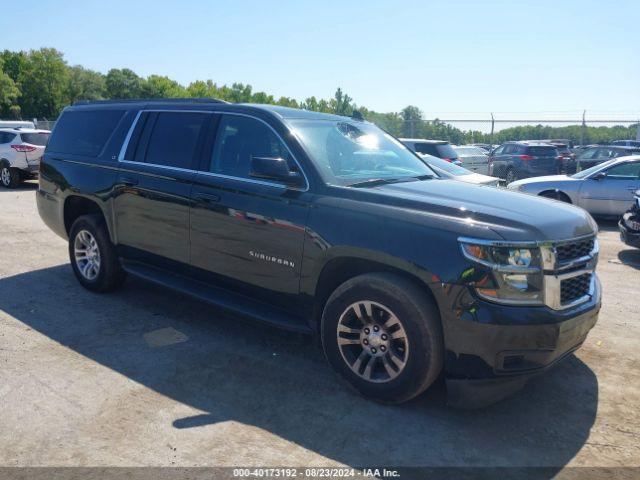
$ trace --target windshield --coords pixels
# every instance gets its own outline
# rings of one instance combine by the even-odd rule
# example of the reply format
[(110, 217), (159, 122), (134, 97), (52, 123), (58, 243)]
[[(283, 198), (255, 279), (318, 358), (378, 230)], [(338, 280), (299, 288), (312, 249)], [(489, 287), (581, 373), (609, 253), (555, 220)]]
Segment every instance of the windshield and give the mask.
[(345, 186), (372, 180), (391, 180), (427, 176), (438, 176), (430, 168), (407, 148), (391, 136), (372, 124), (361, 122), (322, 120), (307, 120), (296, 119), (289, 121), (294, 133), (304, 145), (327, 184)]
[(617, 162), (617, 159), (613, 159), (596, 165), (585, 170), (579, 172), (571, 176), (573, 178), (580, 179), (585, 178), (594, 173), (607, 167), (613, 163)]
[(428, 165), (433, 167), (436, 169), (440, 169), (452, 175), (457, 176), (468, 175), (473, 173), (473, 172), (450, 162), (441, 159), (430, 155), (421, 155)]

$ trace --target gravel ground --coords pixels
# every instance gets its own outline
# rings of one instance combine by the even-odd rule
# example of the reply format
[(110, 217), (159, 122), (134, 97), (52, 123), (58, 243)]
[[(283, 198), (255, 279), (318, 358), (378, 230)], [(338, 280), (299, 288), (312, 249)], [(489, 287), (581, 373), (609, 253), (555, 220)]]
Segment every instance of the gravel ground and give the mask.
[(68, 264), (66, 243), (45, 228), (36, 211), (34, 183), (15, 191), (0, 190), (0, 466), (329, 466), (333, 465), (454, 466), (546, 466), (558, 469), (568, 466), (610, 467), (640, 466), (640, 294), (640, 253), (621, 244), (614, 222), (601, 222), (599, 274), (605, 290), (600, 319), (581, 350), (507, 400), (482, 410), (460, 411), (445, 407), (442, 383), (406, 405), (389, 407), (367, 401), (348, 391), (324, 361), (319, 346), (305, 337), (222, 316), (217, 310), (194, 300), (132, 279), (119, 292), (100, 296), (81, 289)]

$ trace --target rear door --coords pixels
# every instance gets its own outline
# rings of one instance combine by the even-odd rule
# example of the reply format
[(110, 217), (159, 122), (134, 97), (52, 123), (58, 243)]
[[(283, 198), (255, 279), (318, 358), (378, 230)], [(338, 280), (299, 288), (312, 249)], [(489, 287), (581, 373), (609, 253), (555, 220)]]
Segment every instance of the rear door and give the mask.
[(168, 267), (178, 262), (187, 266), (189, 259), (189, 231), (190, 197), (195, 165), (200, 154), (207, 126), (212, 117), (210, 113), (198, 111), (146, 111), (140, 113), (129, 135), (129, 140), (125, 150), (120, 155), (119, 170), (114, 195), (114, 208), (117, 242), (122, 255), (126, 258)]
[(585, 180), (580, 192), (580, 205), (592, 214), (609, 215), (619, 216), (628, 210), (634, 201), (634, 192), (640, 188), (640, 161), (620, 163), (605, 170), (607, 176), (598, 180), (592, 179)]
[(231, 288), (242, 290), (250, 288), (252, 296), (261, 297), (275, 303), (285, 295), (298, 294), (306, 220), (309, 208), (306, 189), (292, 189), (276, 182), (258, 180), (250, 176), (251, 157), (275, 157), (285, 159), (292, 170), (300, 168), (281, 137), (264, 121), (247, 115), (224, 113), (220, 118), (211, 154), (195, 177), (192, 194), (193, 204), (191, 216), (191, 263), (201, 275)]

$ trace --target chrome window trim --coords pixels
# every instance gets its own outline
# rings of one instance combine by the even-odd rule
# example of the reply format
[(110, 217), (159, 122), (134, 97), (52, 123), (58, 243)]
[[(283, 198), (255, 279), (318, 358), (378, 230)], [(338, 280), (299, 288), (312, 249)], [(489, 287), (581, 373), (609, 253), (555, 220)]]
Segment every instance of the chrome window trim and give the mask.
[[(147, 165), (158, 168), (189, 173), (193, 173), (220, 178), (261, 185), (277, 187), (284, 190), (293, 190), (303, 192), (309, 191), (310, 184), (308, 178), (301, 165), (284, 140), (273, 127), (263, 120), (255, 116), (243, 113), (206, 110), (190, 110), (158, 109), (143, 109), (138, 111), (134, 119), (124, 140), (118, 156), (118, 162), (123, 163), (137, 165)], [(132, 160), (128, 160), (124, 158), (134, 131), (142, 113), (167, 113), (175, 112), (182, 113), (199, 113), (207, 115), (214, 115), (212, 114), (242, 116), (256, 120), (267, 126), (282, 143), (293, 159), (301, 173), (305, 181), (305, 188), (289, 187), (283, 183), (273, 182), (248, 178), (232, 176), (213, 172), (161, 165), (148, 162), (140, 162)]]

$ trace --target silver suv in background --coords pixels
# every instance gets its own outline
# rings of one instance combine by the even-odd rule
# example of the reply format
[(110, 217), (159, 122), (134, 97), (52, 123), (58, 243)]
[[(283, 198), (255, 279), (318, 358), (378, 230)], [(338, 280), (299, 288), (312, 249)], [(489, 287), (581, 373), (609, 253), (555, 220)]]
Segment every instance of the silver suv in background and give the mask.
[(25, 179), (31, 178), (37, 174), (40, 164), (40, 160), (44, 153), (45, 147), (50, 135), (50, 131), (25, 128), (11, 128), (9, 129), (0, 129), (0, 184), (6, 188), (15, 188)]
[(479, 147), (471, 146), (455, 146), (454, 144), (453, 148), (462, 164), (463, 167), (475, 173), (486, 175), (488, 174), (488, 169), (489, 157), (486, 151)]

